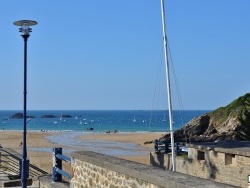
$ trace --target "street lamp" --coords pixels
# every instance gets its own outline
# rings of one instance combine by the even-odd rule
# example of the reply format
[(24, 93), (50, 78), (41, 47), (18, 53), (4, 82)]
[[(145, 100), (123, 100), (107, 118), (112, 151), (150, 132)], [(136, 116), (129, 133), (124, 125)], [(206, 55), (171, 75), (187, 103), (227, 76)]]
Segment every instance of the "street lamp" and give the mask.
[(19, 31), (19, 32), (23, 33), (20, 35), (23, 37), (24, 41), (24, 93), (23, 91), (24, 97), (24, 106), (23, 110), (24, 118), (23, 137), (22, 148), (22, 169), (21, 174), (22, 188), (26, 188), (27, 186), (27, 156), (26, 137), (26, 122), (27, 124), (26, 117), (27, 119), (26, 112), (26, 106), (27, 100), (26, 102), (27, 96), (27, 41), (30, 35), (28, 34), (33, 30), (29, 27), (37, 24), (37, 22), (36, 21), (28, 20), (21, 20), (13, 23), (14, 25), (19, 26), (20, 26)]

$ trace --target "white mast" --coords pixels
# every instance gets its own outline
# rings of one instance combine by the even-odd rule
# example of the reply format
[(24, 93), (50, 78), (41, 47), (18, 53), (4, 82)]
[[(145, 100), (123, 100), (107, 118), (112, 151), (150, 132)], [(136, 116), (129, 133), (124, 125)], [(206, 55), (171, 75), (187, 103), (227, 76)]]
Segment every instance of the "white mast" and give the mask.
[(170, 128), (171, 141), (172, 159), (173, 171), (176, 171), (175, 152), (174, 145), (174, 132), (173, 128), (172, 111), (171, 93), (170, 84), (170, 77), (169, 70), (168, 53), (168, 48), (167, 44), (166, 29), (165, 19), (164, 4), (164, 0), (161, 0), (162, 19), (163, 32), (164, 44), (165, 59), (166, 75), (167, 86), (168, 98), (169, 118)]

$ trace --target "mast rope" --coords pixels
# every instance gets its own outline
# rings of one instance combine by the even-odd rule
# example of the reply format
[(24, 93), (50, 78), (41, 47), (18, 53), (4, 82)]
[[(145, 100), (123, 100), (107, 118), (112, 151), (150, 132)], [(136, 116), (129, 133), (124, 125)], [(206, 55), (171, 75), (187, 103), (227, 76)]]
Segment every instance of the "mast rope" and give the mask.
[[(182, 127), (184, 124), (183, 116), (184, 106), (182, 100), (181, 93), (179, 87), (179, 85), (175, 69), (172, 57), (170, 46), (169, 42), (167, 36), (166, 38), (168, 45), (167, 44), (168, 48), (169, 55), (171, 66), (173, 71), (173, 75), (175, 84), (174, 83), (177, 95), (180, 108), (180, 111), (179, 109), (181, 119)], [(187, 136), (185, 131), (184, 129), (184, 133), (186, 142), (187, 142)]]
[[(153, 96), (153, 101), (151, 107), (149, 123), (148, 130), (149, 133), (152, 124), (153, 110), (158, 107), (159, 103), (160, 94), (159, 90), (160, 92), (161, 81), (161, 77), (160, 70), (161, 70), (163, 65), (163, 61), (160, 59), (163, 59), (162, 53), (163, 55), (163, 50), (161, 50), (161, 52), (159, 56), (160, 56), (156, 76), (157, 74), (156, 78), (154, 91)], [(155, 108), (155, 104), (156, 102), (156, 106)], [(157, 89), (158, 87), (158, 91)], [(155, 121), (156, 123), (156, 120)]]

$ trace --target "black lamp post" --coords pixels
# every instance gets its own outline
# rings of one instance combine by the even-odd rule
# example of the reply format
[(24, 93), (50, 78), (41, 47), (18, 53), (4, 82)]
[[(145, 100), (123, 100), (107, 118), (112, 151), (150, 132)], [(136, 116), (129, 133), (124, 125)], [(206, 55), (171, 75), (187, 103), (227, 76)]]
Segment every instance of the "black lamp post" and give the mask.
[(26, 137), (26, 125), (27, 121), (26, 118), (27, 118), (26, 114), (27, 94), (27, 41), (30, 35), (29, 34), (32, 30), (32, 29), (28, 27), (38, 24), (37, 23), (36, 21), (28, 20), (21, 20), (19, 21), (14, 22), (14, 25), (19, 26), (20, 26), (19, 32), (21, 32), (24, 40), (24, 93), (23, 91), (24, 97), (24, 106), (23, 110), (24, 118), (23, 137), (22, 148), (22, 169), (21, 174), (22, 188), (26, 188), (27, 186), (27, 156)]

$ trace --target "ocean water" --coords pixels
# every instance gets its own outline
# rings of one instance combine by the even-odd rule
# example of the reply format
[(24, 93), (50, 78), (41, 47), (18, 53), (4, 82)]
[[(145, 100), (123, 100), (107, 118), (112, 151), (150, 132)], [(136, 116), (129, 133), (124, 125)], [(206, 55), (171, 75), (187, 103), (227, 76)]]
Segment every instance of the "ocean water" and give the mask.
[[(160, 110), (155, 111), (139, 110), (132, 111), (126, 110), (75, 110), (55, 111), (42, 110), (40, 111), (27, 111), (27, 116), (32, 116), (36, 117), (34, 118), (27, 119), (27, 131), (54, 131), (77, 132), (85, 132), (104, 133), (108, 131), (114, 132), (116, 130), (120, 132), (165, 132), (169, 131), (169, 126), (168, 111)], [(0, 111), (0, 130), (14, 130), (19, 131), (23, 130), (23, 119), (15, 119), (9, 118), (16, 113), (22, 113), (22, 111)], [(180, 128), (189, 121), (195, 117), (209, 112), (209, 110), (186, 110), (181, 112), (179, 111), (173, 111), (173, 125), (175, 131)], [(41, 118), (42, 115), (53, 115), (57, 118)], [(72, 118), (62, 118), (63, 115), (70, 115)]]

